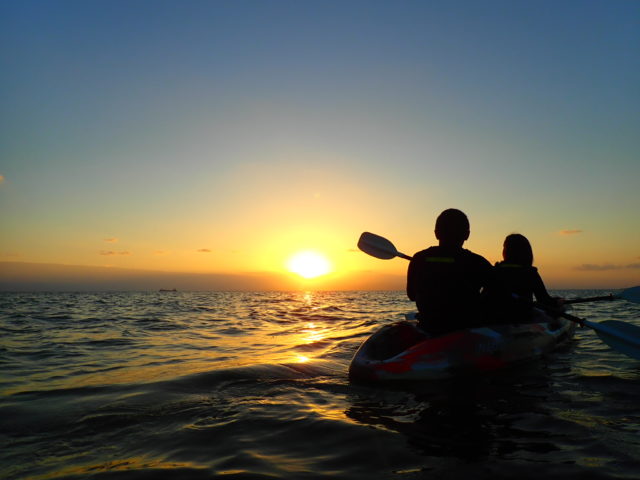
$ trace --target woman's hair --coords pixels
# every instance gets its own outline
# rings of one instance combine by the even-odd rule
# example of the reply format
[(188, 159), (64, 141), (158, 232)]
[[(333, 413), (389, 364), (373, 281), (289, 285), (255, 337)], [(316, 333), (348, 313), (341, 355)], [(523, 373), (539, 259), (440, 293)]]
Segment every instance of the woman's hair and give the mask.
[(527, 238), (520, 234), (510, 234), (505, 239), (503, 246), (503, 257), (505, 262), (510, 263), (527, 266), (532, 266), (533, 262), (533, 255), (532, 248)]

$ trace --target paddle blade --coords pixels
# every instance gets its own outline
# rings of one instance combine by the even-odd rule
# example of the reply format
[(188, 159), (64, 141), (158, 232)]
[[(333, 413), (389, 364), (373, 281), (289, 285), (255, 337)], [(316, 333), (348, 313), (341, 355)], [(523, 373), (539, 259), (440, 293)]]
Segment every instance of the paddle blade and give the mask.
[(380, 259), (390, 259), (400, 255), (399, 253), (393, 244), (385, 238), (369, 232), (363, 232), (360, 237), (357, 245), (360, 250), (370, 255)]
[(583, 323), (597, 332), (598, 337), (611, 348), (632, 358), (640, 360), (640, 327), (625, 322), (613, 320), (609, 320), (597, 323), (586, 321)]
[(640, 286), (634, 286), (636, 287), (628, 288), (621, 293), (616, 297), (635, 303), (640, 303)]

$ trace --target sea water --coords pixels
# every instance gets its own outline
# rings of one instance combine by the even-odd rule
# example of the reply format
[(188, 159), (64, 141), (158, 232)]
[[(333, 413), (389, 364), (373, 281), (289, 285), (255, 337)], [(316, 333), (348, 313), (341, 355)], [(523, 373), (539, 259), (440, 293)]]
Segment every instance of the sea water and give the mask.
[[(544, 359), (501, 375), (388, 387), (350, 384), (347, 377), (348, 363), (361, 342), (382, 325), (399, 320), (414, 307), (401, 292), (294, 292), (290, 293), (130, 292), (122, 293), (0, 293), (0, 477), (4, 479), (94, 478), (99, 479), (419, 479), (583, 478), (592, 479), (640, 479), (640, 363), (611, 350), (588, 328), (578, 329), (572, 344)], [(621, 301), (576, 304), (573, 313), (593, 321), (615, 319), (640, 325), (640, 306)], [(553, 292), (568, 297), (598, 295), (600, 291)]]

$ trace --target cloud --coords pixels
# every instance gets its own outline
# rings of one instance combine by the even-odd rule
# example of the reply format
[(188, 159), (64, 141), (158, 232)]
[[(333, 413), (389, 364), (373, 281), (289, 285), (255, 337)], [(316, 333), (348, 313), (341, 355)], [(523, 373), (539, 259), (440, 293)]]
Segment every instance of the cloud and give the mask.
[(574, 230), (568, 229), (566, 230), (562, 230), (558, 233), (561, 235), (565, 236), (570, 235), (574, 235), (583, 233), (583, 230), (577, 229), (572, 229)]
[(154, 255), (167, 255), (169, 252), (170, 251), (162, 250), (156, 250), (154, 253)]
[(203, 249), (198, 249), (197, 252), (204, 253), (210, 253), (211, 251), (210, 249), (202, 248)]
[(585, 271), (606, 271), (628, 269), (640, 269), (640, 263), (633, 263), (625, 265), (605, 264), (598, 265), (594, 264), (584, 264), (577, 267), (576, 266), (576, 270)]
[(105, 242), (110, 243), (114, 243), (118, 242), (118, 238), (114, 237), (110, 237), (112, 238), (108, 238), (104, 239)]
[(599, 265), (593, 264), (583, 264), (575, 268), (576, 270), (585, 271), (602, 271), (617, 270), (623, 267), (618, 265), (606, 264)]
[(126, 256), (131, 255), (131, 252), (127, 251), (107, 251), (103, 250), (98, 253), (101, 255), (106, 256), (110, 256), (121, 255)]

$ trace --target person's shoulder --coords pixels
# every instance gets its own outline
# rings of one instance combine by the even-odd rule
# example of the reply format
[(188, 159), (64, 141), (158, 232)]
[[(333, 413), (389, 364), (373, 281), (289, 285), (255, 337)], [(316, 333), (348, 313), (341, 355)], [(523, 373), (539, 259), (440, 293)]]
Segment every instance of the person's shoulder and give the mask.
[(419, 257), (432, 256), (437, 254), (438, 252), (438, 248), (440, 247), (435, 246), (431, 246), (414, 254), (413, 256), (414, 258)]
[(469, 259), (478, 263), (485, 264), (490, 267), (491, 267), (491, 263), (486, 259), (482, 256), (471, 251), (466, 249), (463, 249), (463, 255), (464, 255)]
[(537, 268), (533, 266), (523, 265), (514, 263), (510, 263), (505, 261), (501, 261), (495, 263), (495, 268), (502, 271), (509, 271), (516, 272), (521, 275), (524, 274), (529, 274), (534, 275), (538, 273)]

